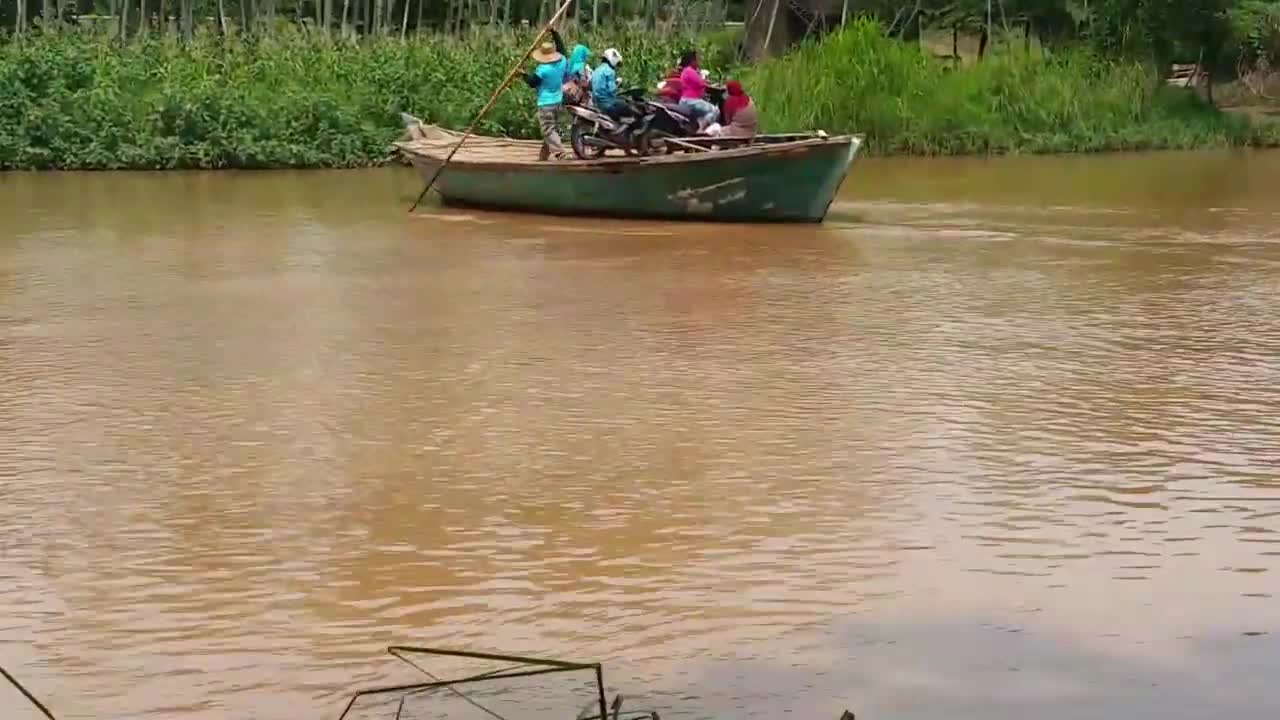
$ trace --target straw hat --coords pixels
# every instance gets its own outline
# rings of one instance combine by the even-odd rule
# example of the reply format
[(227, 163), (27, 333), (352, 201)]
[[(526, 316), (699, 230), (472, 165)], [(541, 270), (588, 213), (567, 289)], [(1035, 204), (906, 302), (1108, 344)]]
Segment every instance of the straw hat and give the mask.
[(563, 55), (556, 50), (554, 43), (550, 42), (544, 42), (536, 50), (531, 53), (531, 58), (537, 63), (542, 64), (556, 62), (563, 59)]

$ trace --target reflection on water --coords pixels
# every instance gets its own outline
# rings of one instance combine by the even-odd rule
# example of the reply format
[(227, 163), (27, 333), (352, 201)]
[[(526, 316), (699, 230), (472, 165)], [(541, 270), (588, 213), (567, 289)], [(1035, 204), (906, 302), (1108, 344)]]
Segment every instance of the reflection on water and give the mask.
[[(336, 717), (346, 689), (405, 677), (379, 651), (392, 642), (430, 643), (606, 660), (610, 683), (673, 717), (836, 717), (845, 706), (868, 718), (1266, 718), (1280, 711), (1280, 515), (1280, 155), (1228, 154), (862, 162), (827, 226), (755, 228), (564, 220), (448, 211), (406, 216), (416, 180), (402, 173), (0, 175), (0, 613), (0, 657), (64, 718)], [(565, 719), (582, 701), (541, 688), (519, 715)]]

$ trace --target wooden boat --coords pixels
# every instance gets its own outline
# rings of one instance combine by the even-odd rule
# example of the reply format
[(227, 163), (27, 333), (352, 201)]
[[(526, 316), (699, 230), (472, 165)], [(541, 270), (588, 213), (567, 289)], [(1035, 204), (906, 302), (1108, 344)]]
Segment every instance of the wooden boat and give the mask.
[[(540, 142), (478, 136), (468, 138), (434, 185), (445, 203), (450, 205), (537, 212), (549, 214), (751, 222), (822, 222), (862, 143), (861, 136), (763, 135), (750, 140), (704, 139), (669, 144), (671, 152), (642, 158), (610, 157), (589, 161), (572, 160), (552, 162), (539, 161)], [(430, 178), (461, 137), (460, 133), (406, 119), (407, 138), (395, 145), (425, 179)]]

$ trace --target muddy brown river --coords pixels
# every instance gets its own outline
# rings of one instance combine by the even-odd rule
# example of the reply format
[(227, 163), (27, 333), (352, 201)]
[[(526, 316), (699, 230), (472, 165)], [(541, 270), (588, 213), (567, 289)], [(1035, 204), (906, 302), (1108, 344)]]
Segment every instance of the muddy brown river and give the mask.
[[(432, 209), (408, 216), (417, 178), (402, 170), (293, 173), (0, 175), (0, 660), (62, 719), (336, 719), (351, 689), (418, 678), (382, 651), (395, 642), (604, 660), (608, 686), (674, 720), (834, 720), (847, 707), (862, 720), (1272, 719), (1280, 710), (1280, 154), (1210, 153), (1134, 156), (860, 161), (825, 226), (757, 227), (590, 221)], [(483, 701), (509, 720), (569, 720), (589, 698), (580, 679), (520, 681)], [(490, 717), (445, 698), (418, 715), (453, 720)], [(0, 686), (0, 719), (37, 718), (14, 691)]]

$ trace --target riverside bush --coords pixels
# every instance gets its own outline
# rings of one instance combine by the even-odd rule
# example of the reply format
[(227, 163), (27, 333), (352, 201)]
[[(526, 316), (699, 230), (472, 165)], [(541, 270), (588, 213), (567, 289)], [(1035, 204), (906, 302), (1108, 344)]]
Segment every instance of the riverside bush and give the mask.
[[(364, 41), (357, 45), (285, 31), (241, 39), (201, 35), (189, 46), (168, 38), (138, 39), (126, 45), (88, 32), (36, 35), (0, 43), (0, 169), (355, 167), (382, 162), (401, 130), (400, 111), (452, 128), (465, 127), (506, 74), (512, 58), (529, 43), (529, 32), (492, 30), (461, 37), (425, 36)], [(1274, 141), (1242, 118), (1223, 116), (1187, 94), (1161, 89), (1142, 65), (1108, 62), (1080, 50), (1043, 58), (997, 57), (952, 72), (910, 46), (885, 38), (876, 24), (861, 20), (823, 42), (804, 44), (791, 54), (736, 73), (744, 76), (770, 131), (822, 129), (866, 133), (874, 152), (941, 153), (1175, 148)], [(612, 45), (624, 52), (623, 84), (651, 87), (685, 47), (700, 47), (713, 71), (727, 68), (734, 38), (721, 33), (714, 38), (676, 37), (632, 27), (582, 37), (595, 54)], [(517, 79), (477, 129), (484, 134), (537, 137), (532, 93)]]
[[(363, 41), (359, 46), (295, 33), (239, 40), (205, 35), (186, 47), (171, 39), (140, 39), (122, 46), (108, 38), (83, 33), (53, 34), (0, 44), (0, 169), (34, 169), (348, 167), (369, 165), (384, 160), (401, 129), (400, 111), (450, 127), (465, 127), (504, 78), (514, 57), (530, 42), (529, 32), (486, 31), (460, 38), (437, 36)], [(626, 56), (622, 80), (651, 86), (695, 40), (628, 29), (583, 38), (597, 56), (607, 45), (620, 47)], [(532, 93), (518, 78), (477, 128), (479, 133), (537, 137)]]
[(767, 61), (748, 72), (748, 79), (769, 130), (811, 128), (867, 134), (871, 151), (882, 153), (941, 154), (1004, 152), (1069, 152), (1181, 148), (1276, 143), (1275, 127), (1253, 127), (1245, 118), (1221, 113), (1185, 90), (1164, 87), (1150, 68), (1139, 63), (1104, 59), (1086, 49), (1072, 49), (1045, 56), (1020, 54), (991, 56), (983, 61), (954, 69), (906, 44), (886, 38), (881, 27), (873, 20), (859, 20), (821, 42), (806, 42), (785, 57)]

